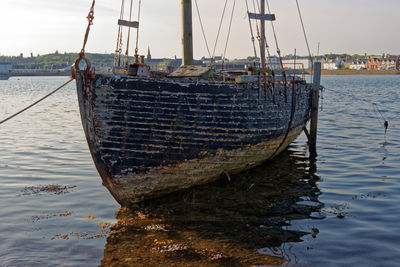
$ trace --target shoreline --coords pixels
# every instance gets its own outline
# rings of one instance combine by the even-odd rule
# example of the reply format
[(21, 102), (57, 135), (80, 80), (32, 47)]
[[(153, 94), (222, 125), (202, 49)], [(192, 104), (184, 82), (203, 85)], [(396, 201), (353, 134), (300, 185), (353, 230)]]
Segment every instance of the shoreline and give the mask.
[[(321, 74), (324, 75), (400, 75), (400, 70), (321, 70)], [(31, 72), (17, 73), (13, 73), (9, 78), (13, 77), (36, 76), (68, 76), (72, 75), (70, 71), (67, 71), (63, 72)]]
[(322, 70), (321, 73), (323, 75), (400, 75), (400, 71), (398, 70)]
[(69, 71), (61, 71), (59, 72), (30, 72), (16, 73), (12, 73), (11, 77), (17, 77), (34, 76), (70, 76), (71, 74), (71, 72)]

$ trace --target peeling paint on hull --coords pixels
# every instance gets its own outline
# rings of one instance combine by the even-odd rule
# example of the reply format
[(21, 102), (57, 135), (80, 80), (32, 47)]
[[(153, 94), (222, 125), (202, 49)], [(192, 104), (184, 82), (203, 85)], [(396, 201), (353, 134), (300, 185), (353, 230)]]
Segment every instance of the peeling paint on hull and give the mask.
[(279, 83), (259, 90), (257, 85), (214, 82), (184, 81), (153, 79), (120, 78), (104, 75), (97, 75), (92, 79), (89, 88), (85, 87), (83, 74), (78, 72), (76, 78), (79, 104), (83, 126), (92, 156), (105, 185), (120, 204), (127, 206), (145, 199), (152, 198), (195, 185), (212, 181), (224, 173), (235, 173), (260, 163), (276, 155), (287, 147), (299, 135), (309, 119), (310, 107), (311, 86), (300, 81), (293, 86), (285, 86)]

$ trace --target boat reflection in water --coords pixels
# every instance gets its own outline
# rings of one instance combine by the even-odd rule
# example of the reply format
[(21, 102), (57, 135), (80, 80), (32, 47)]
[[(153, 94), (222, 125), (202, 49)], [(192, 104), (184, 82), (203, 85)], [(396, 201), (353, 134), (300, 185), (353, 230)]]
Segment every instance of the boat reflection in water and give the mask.
[(213, 266), (228, 265), (232, 266), (257, 264), (264, 265), (280, 265), (289, 260), (281, 245), (288, 242), (301, 242), (303, 236), (311, 234), (314, 238), (319, 231), (315, 229), (307, 229), (303, 226), (301, 231), (291, 228), (292, 220), (319, 219), (323, 204), (318, 199), (320, 192), (316, 184), (320, 179), (315, 174), (315, 164), (311, 164), (305, 153), (306, 148), (292, 145), (289, 149), (273, 160), (263, 165), (231, 177), (225, 177), (213, 183), (196, 187), (161, 198), (141, 203), (131, 209), (121, 208), (117, 214), (118, 222), (113, 228), (106, 244), (102, 266), (139, 265)]

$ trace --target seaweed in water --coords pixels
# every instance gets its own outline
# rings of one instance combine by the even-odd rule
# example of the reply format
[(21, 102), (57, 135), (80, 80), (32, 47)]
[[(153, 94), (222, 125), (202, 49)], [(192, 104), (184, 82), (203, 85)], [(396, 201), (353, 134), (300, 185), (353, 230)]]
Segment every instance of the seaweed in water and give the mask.
[(21, 195), (31, 195), (45, 193), (60, 195), (61, 194), (65, 194), (70, 192), (69, 190), (74, 188), (77, 186), (73, 185), (71, 186), (53, 185), (49, 185), (41, 186), (43, 185), (40, 185), (36, 186), (26, 187), (20, 192), (24, 193)]

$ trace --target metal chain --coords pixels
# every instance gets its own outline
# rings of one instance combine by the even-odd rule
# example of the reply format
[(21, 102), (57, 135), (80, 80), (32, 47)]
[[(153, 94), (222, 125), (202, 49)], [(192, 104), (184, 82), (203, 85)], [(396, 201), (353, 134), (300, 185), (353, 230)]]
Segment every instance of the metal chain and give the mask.
[(85, 53), (85, 49), (89, 34), (90, 30), (90, 26), (93, 25), (94, 16), (94, 12), (95, 0), (93, 0), (89, 13), (87, 17), (88, 21), (88, 25), (86, 31), (84, 39), (83, 46), (80, 53), (80, 57), (83, 57)]
[[(140, 23), (137, 28), (136, 43), (135, 52), (135, 56), (136, 58), (138, 54), (138, 50), (139, 34), (139, 29)], [(141, 6), (141, 0), (139, 0), (138, 15), (138, 23), (140, 22)]]
[[(127, 44), (126, 48), (125, 57), (125, 67), (128, 67), (129, 57), (129, 49), (130, 37), (131, 27), (129, 27), (128, 32)], [(130, 6), (130, 10), (129, 21), (131, 21), (132, 13), (133, 4), (133, 0), (131, 0)]]
[[(123, 26), (119, 25), (118, 30), (118, 34), (117, 38), (116, 49), (115, 51), (116, 55), (114, 61), (114, 66), (120, 66), (120, 62), (122, 50), (122, 27)], [(122, 0), (121, 7), (120, 16), (120, 20), (124, 19), (123, 18), (124, 13), (124, 9), (125, 3), (124, 5), (124, 0)]]

